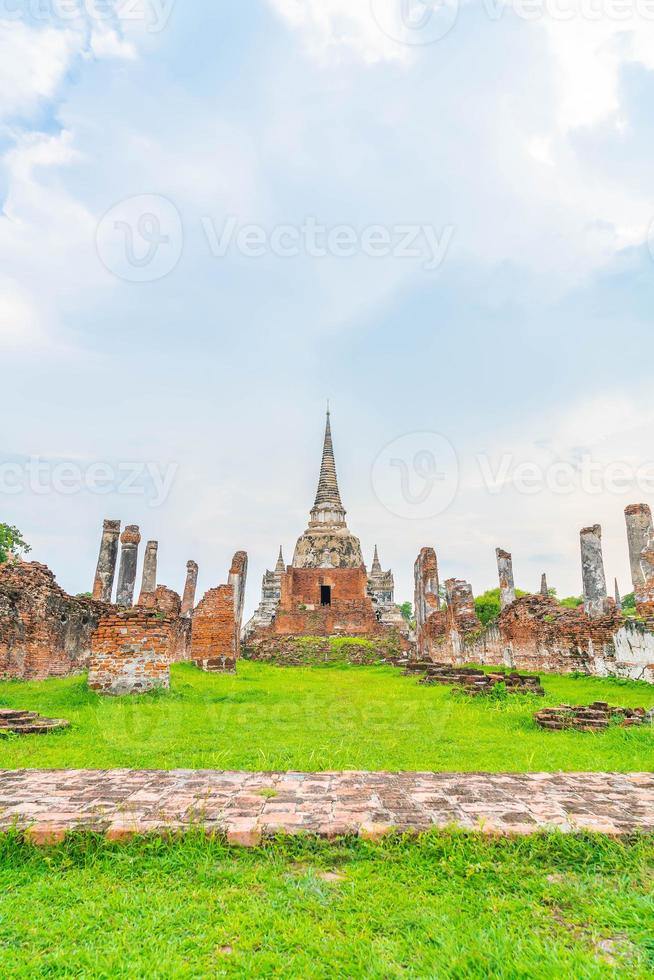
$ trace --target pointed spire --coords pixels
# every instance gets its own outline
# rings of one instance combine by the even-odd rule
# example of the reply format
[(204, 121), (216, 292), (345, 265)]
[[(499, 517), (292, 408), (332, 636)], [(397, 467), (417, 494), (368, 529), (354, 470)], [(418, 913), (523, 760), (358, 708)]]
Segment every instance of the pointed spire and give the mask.
[(275, 571), (279, 573), (280, 572), (285, 572), (286, 569), (283, 556), (282, 546), (280, 546), (278, 559), (276, 565)]
[(542, 596), (549, 597), (549, 592), (548, 585), (546, 575), (544, 572), (541, 579), (541, 586), (540, 593)]
[(623, 606), (618, 584), (617, 577), (615, 580), (615, 600), (617, 610), (622, 610)]
[(380, 561), (378, 553), (378, 548), (375, 544), (374, 556), (372, 565), (371, 570), (371, 574), (381, 574), (382, 570)]
[(328, 506), (343, 511), (337, 480), (330, 422), (330, 412), (328, 407), (326, 422), (320, 477), (314, 507)]

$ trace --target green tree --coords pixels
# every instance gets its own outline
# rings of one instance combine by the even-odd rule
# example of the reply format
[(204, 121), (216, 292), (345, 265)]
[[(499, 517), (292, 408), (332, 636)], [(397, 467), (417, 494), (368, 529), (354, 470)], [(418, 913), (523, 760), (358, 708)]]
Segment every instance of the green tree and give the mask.
[(628, 612), (633, 611), (634, 613), (636, 609), (635, 594), (636, 593), (632, 592), (625, 595), (622, 599), (622, 605), (623, 611)]
[(407, 622), (411, 623), (413, 616), (413, 611), (412, 604), (409, 600), (401, 604), (400, 609), (403, 617)]
[(583, 604), (583, 597), (579, 597), (571, 596), (559, 600), (559, 604), (563, 607), (568, 608), (577, 608)]
[[(475, 607), (478, 618), (484, 627), (497, 619), (501, 611), (500, 588), (490, 589), (475, 598)], [(516, 589), (516, 597), (521, 598), (529, 593), (519, 589)]]
[(16, 527), (6, 524), (0, 523), (0, 564), (6, 563), (13, 555), (18, 556), (29, 552), (31, 548), (24, 540), (21, 533)]

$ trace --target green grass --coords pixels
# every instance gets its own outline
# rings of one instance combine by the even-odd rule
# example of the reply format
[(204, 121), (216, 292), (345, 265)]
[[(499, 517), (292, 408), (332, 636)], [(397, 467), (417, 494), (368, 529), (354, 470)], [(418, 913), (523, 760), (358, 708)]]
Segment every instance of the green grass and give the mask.
[(103, 698), (87, 690), (84, 676), (36, 683), (0, 683), (0, 707), (18, 707), (72, 720), (72, 729), (45, 736), (27, 736), (0, 740), (0, 767), (87, 768), (212, 768), (316, 771), (325, 769), (516, 771), (555, 770), (652, 770), (654, 766), (654, 733), (651, 726), (627, 729), (616, 727), (598, 735), (575, 732), (545, 732), (537, 728), (531, 717), (539, 707), (563, 702), (588, 703), (599, 698), (623, 706), (654, 706), (654, 688), (648, 684), (586, 677), (543, 675), (547, 698), (514, 696), (501, 700), (452, 696), (450, 687), (425, 687), (391, 667), (282, 668), (240, 661), (237, 676), (204, 674), (190, 664), (173, 666), (171, 691), (123, 699)]
[(193, 836), (170, 842), (147, 838), (115, 846), (91, 837), (74, 837), (54, 850), (38, 851), (10, 837), (0, 840), (0, 975), (4, 978), (79, 977), (193, 977), (216, 976), (304, 978), (533, 978), (651, 977), (654, 972), (654, 840), (643, 837), (624, 842), (598, 837), (548, 835), (512, 840), (456, 834), (430, 834), (414, 842), (395, 838), (376, 845), (350, 839), (332, 843), (298, 839), (278, 841), (253, 851), (231, 849), (220, 841)]

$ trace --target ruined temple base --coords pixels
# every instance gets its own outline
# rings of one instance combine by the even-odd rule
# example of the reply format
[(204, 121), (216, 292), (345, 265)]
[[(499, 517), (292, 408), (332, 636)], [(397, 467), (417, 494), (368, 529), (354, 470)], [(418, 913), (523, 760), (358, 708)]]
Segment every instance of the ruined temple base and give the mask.
[(178, 833), (200, 827), (207, 833), (225, 835), (231, 844), (253, 846), (274, 835), (302, 833), (330, 838), (353, 834), (372, 841), (392, 831), (417, 833), (454, 827), (486, 834), (524, 835), (552, 829), (567, 832), (591, 831), (619, 835), (654, 831), (654, 773), (526, 773), (522, 774), (341, 772), (337, 773), (107, 770), (53, 771), (17, 770), (0, 772), (0, 831), (21, 828), (34, 843), (49, 844), (61, 841), (67, 832), (84, 830), (102, 833), (114, 841), (145, 833)]
[(282, 666), (299, 666), (322, 665), (332, 663), (346, 663), (358, 666), (394, 662), (405, 653), (407, 643), (401, 635), (392, 631), (346, 637), (341, 634), (329, 636), (302, 636), (282, 635), (261, 631), (249, 639), (242, 652), (243, 658)]

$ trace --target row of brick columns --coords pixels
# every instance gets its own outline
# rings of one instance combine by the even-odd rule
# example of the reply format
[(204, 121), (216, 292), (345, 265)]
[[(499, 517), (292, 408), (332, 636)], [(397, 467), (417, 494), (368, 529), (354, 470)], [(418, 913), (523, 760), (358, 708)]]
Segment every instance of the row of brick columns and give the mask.
[[(644, 503), (627, 506), (625, 513), (631, 572), (637, 611), (643, 615), (654, 616), (654, 526), (650, 507)], [(602, 532), (600, 524), (581, 529), (580, 537), (584, 609), (590, 618), (599, 618), (610, 612), (613, 603), (608, 596), (602, 549)], [(513, 603), (516, 597), (511, 554), (499, 548), (496, 552), (502, 609)], [(615, 586), (615, 605), (620, 609), (621, 603), (617, 580)], [(546, 575), (542, 575), (541, 594), (548, 595)]]
[[(105, 519), (93, 588), (93, 598), (111, 604), (120, 548), (120, 557), (116, 595), (116, 605), (121, 608), (132, 608), (134, 601), (139, 546), (141, 541), (140, 528), (135, 525), (127, 525), (121, 535), (121, 521)], [(145, 549), (140, 596), (153, 593), (157, 587), (158, 541), (148, 541)], [(182, 616), (190, 617), (195, 604), (198, 573), (198, 565), (190, 560), (187, 564), (187, 573), (181, 611)]]

